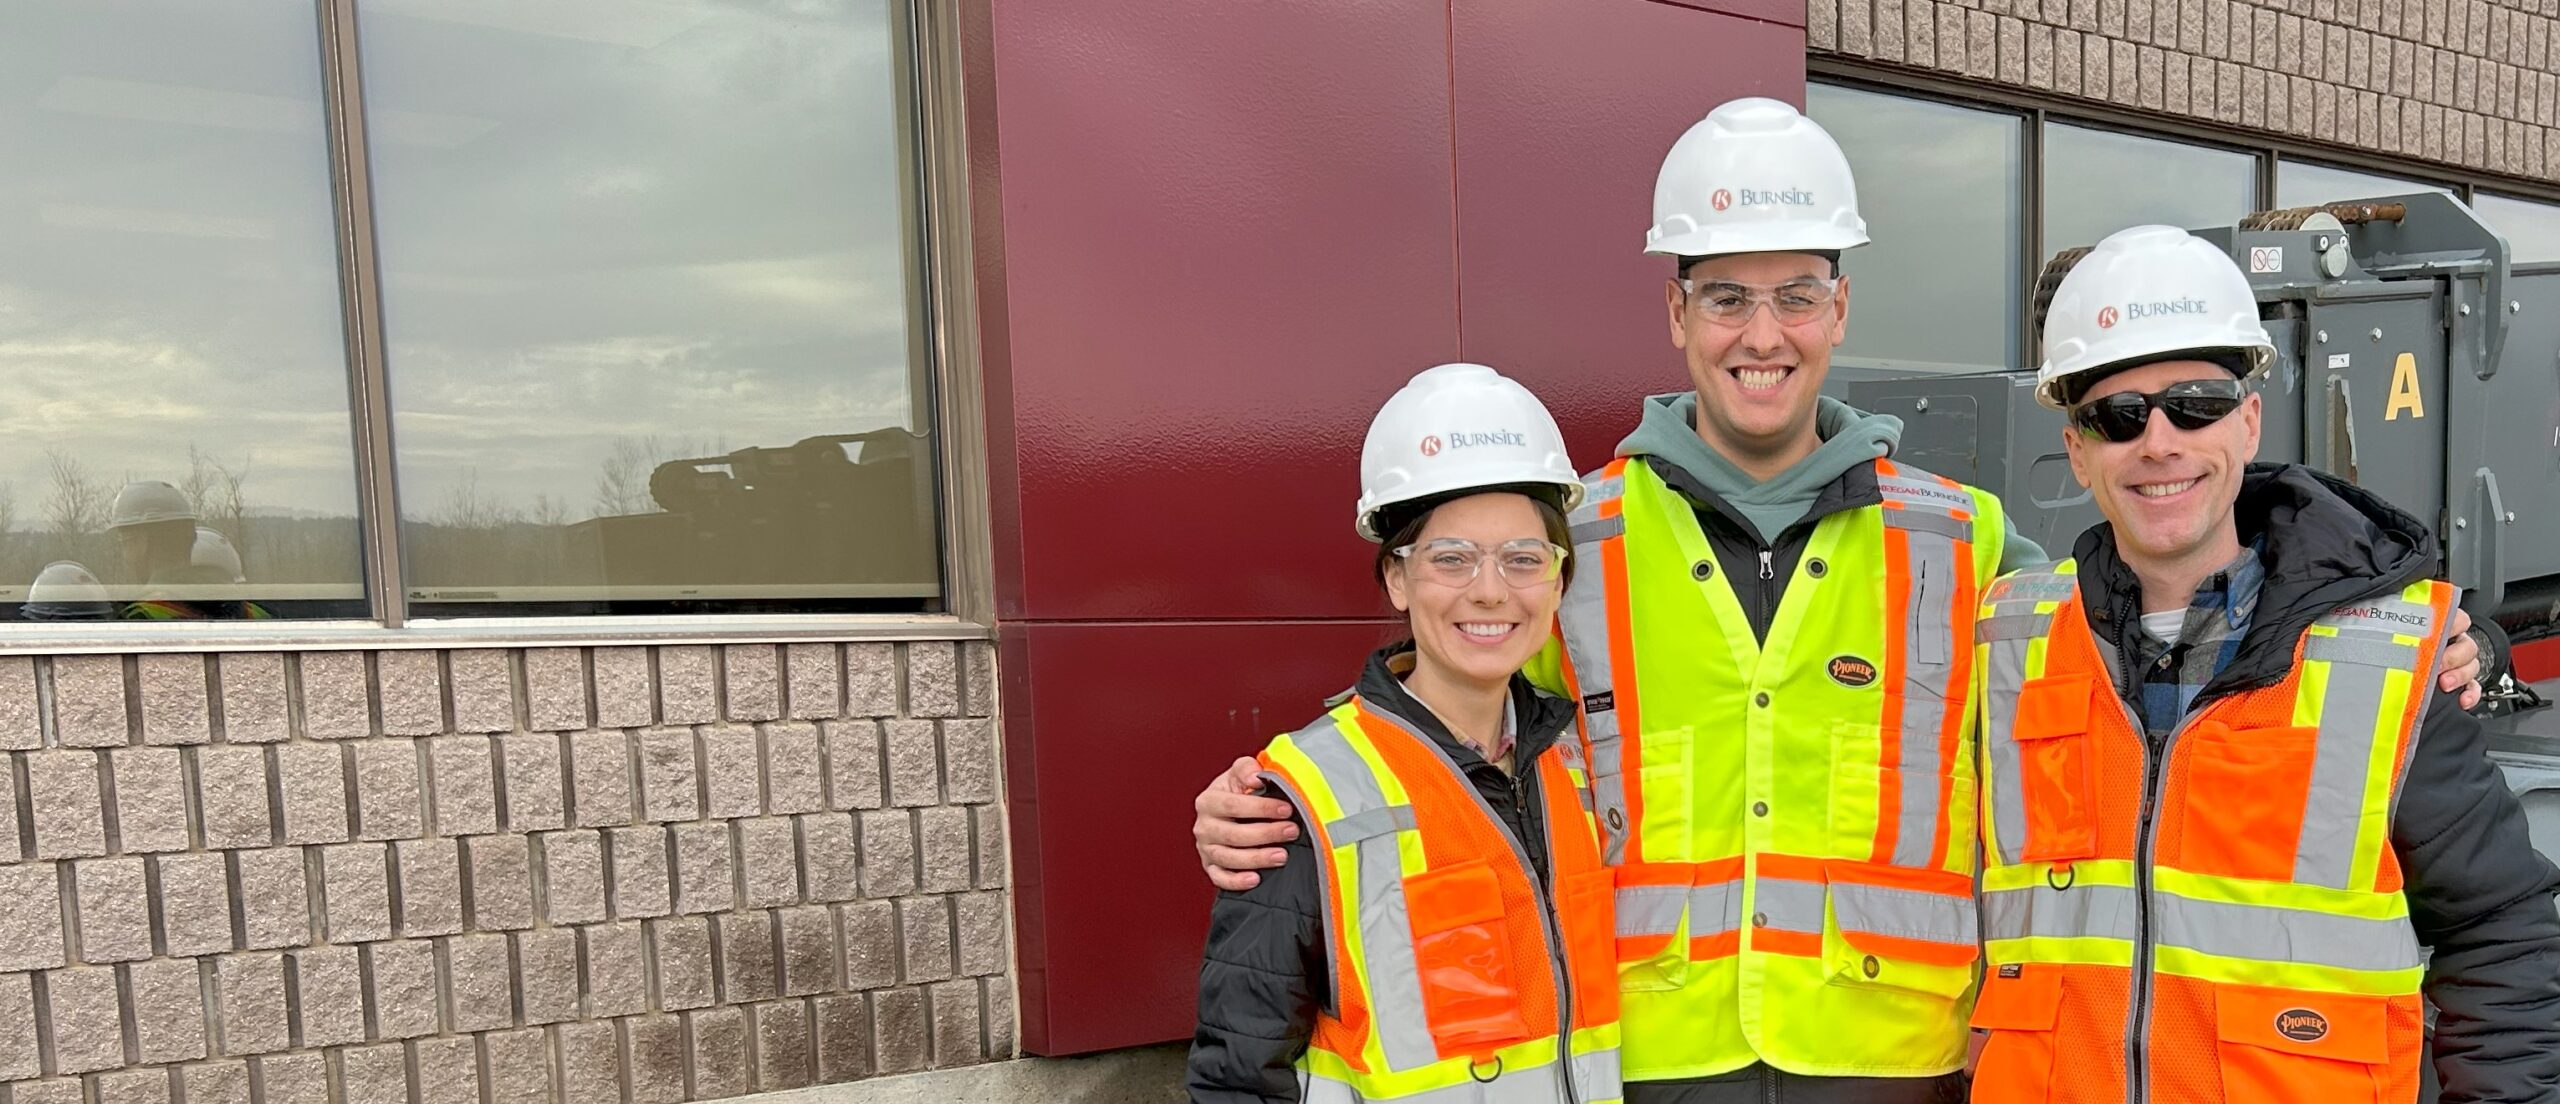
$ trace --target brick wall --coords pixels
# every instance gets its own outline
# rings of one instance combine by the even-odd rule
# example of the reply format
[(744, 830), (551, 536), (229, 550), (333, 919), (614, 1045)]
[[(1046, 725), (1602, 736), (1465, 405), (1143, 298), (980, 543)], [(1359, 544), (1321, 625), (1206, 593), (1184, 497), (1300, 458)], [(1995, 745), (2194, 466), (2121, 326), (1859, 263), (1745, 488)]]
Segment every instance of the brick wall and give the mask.
[(2343, 153), (2371, 150), (2511, 175), (2548, 179), (2560, 175), (2560, 77), (2555, 72), (2554, 26), (2560, 0), (1808, 0), (1808, 39), (1811, 52), (1881, 61), (2338, 145)]
[(10, 1104), (161, 1104), (677, 1102), (980, 1061), (1013, 1052), (1006, 869), (987, 645), (825, 644), (0, 658), (0, 741), (12, 775), (0, 807), (0, 1074)]

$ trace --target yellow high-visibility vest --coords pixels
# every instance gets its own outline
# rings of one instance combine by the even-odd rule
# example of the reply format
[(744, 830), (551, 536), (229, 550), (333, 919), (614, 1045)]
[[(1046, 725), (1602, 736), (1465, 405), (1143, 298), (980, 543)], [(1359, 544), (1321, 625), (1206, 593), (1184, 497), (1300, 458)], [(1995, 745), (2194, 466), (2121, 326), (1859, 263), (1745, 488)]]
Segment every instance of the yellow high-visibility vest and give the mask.
[(1578, 701), (1608, 862), (1616, 867), (1625, 1074), (1630, 1081), (1712, 1076), (1760, 1061), (1793, 1073), (1823, 1076), (1937, 1076), (1961, 1068), (1978, 945), (1973, 890), (1976, 808), (1971, 618), (1980, 590), (1997, 574), (2004, 523), (1994, 496), (1887, 460), (1873, 464), (1879, 502), (1834, 513), (1816, 522), (1762, 643), (1724, 577), (1692, 508), (1643, 461), (1621, 459), (1586, 480), (1588, 496), (1573, 518), (1577, 574), (1558, 617), (1562, 651), (1545, 674)]

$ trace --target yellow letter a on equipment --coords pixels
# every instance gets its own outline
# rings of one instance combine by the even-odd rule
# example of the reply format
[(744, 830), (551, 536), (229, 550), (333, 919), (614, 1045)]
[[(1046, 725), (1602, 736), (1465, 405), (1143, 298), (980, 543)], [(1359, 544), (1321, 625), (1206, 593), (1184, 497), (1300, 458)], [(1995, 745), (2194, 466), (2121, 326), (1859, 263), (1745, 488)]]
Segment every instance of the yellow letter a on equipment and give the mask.
[(2397, 420), (2405, 409), (2414, 419), (2426, 416), (2414, 357), (2413, 353), (2403, 352), (2397, 358), (2389, 397), (2387, 402), (2385, 421)]

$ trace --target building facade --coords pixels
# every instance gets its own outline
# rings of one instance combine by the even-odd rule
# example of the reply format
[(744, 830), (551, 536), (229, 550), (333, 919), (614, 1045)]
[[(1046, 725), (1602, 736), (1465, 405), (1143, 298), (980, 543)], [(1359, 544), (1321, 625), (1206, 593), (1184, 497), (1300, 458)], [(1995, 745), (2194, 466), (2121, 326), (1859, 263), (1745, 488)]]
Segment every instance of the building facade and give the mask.
[(1192, 794), (1225, 762), (1311, 717), (1393, 630), (1347, 518), (1366, 418), (1414, 370), (1459, 358), (1498, 365), (1547, 399), (1587, 464), (1607, 456), (1642, 395), (1685, 385), (1661, 330), (1663, 264), (1640, 254), (1654, 168), (1673, 137), (1718, 100), (1760, 94), (1801, 102), (1849, 148), (1876, 244), (1848, 256), (1857, 304), (1842, 371), (1981, 371), (2030, 362), (2033, 285), (2046, 257), (2137, 221), (2216, 225), (2262, 209), (2434, 187), (2456, 191), (2510, 238), (2518, 263), (2560, 262), (2560, 0), (1376, 0), (1249, 5), (1065, 0), (556, 0), (27, 0), (0, 25), (0, 679), (0, 1102), (684, 1102), (1184, 1039), (1208, 899), (1183, 828)]

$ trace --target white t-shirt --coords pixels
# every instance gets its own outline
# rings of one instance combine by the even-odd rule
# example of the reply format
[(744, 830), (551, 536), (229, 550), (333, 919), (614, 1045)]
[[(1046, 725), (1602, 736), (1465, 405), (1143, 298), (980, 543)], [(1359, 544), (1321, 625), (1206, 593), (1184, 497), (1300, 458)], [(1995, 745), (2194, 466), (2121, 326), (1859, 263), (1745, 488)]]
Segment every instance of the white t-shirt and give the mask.
[(2164, 643), (2173, 644), (2178, 642), (2188, 610), (2184, 607), (2169, 610), (2142, 614), (2140, 619), (2144, 631), (2153, 638)]

